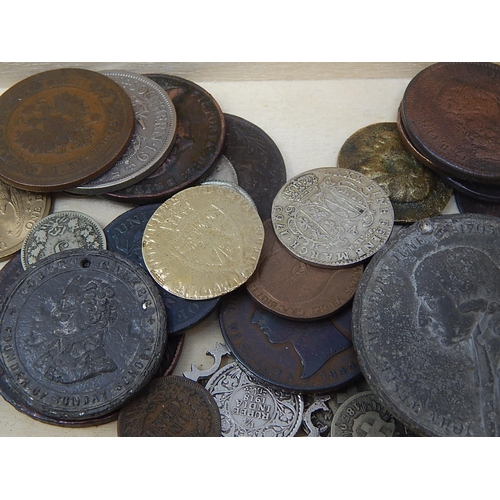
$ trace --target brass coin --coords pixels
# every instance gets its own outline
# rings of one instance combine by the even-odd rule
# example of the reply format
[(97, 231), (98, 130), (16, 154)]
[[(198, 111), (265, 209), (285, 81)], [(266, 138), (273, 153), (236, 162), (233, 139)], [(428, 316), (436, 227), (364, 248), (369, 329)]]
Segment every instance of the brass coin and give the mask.
[(176, 296), (188, 299), (199, 300), (217, 297), (226, 294), (243, 284), (253, 273), (257, 265), (264, 239), (264, 228), (258, 213), (248, 200), (237, 192), (222, 186), (202, 185), (183, 190), (162, 204), (155, 212), (146, 226), (142, 242), (142, 250), (144, 261), (150, 273), (160, 286)]
[(81, 69), (67, 68), (48, 71), (31, 76), (16, 84), (0, 96), (0, 126), (3, 131), (0, 137), (0, 177), (8, 183), (20, 188), (37, 192), (60, 191), (94, 179), (107, 170), (121, 157), (129, 145), (134, 128), (134, 113), (130, 99), (124, 90), (110, 78), (96, 72)]

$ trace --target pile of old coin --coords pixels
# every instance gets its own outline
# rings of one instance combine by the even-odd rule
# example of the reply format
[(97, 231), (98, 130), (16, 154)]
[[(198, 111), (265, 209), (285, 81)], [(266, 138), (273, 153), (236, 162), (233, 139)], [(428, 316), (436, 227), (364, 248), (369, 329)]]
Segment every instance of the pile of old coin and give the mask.
[[(440, 215), (453, 194), (446, 173), (492, 190), (496, 182), (494, 133), (500, 122), (487, 106), (473, 105), (474, 112), (463, 109), (470, 93), (478, 104), (496, 99), (496, 65), (432, 65), (411, 81), (401, 105), (398, 123), (375, 123), (353, 133), (340, 150), (336, 166), (316, 167), (287, 180), (284, 161), (275, 143), (263, 130), (242, 118), (223, 113), (215, 99), (199, 85), (176, 76), (72, 69), (47, 71), (21, 81), (0, 96), (0, 119), (4, 133), (0, 140), (0, 187), (3, 193), (2, 258), (10, 260), (0, 272), (3, 289), (0, 312), (0, 394), (18, 410), (41, 422), (63, 426), (88, 426), (116, 420), (118, 436), (357, 436), (496, 435), (500, 408), (495, 314), (500, 307), (496, 218), (488, 215)], [(171, 375), (183, 346), (186, 331), (211, 314), (217, 314), (225, 344), (214, 345), (212, 368), (200, 371), (195, 365), (181, 377)], [(77, 197), (98, 197), (135, 205), (103, 228), (87, 214), (73, 211), (51, 212), (51, 193), (63, 191)], [(443, 130), (470, 142), (454, 157)], [(394, 232), (394, 223), (406, 226)]]

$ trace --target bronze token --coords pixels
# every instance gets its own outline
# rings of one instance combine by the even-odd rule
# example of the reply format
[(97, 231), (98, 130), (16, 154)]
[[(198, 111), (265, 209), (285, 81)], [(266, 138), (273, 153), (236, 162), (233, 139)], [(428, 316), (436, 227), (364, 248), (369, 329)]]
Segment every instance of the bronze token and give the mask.
[(182, 377), (174, 376), (155, 378), (141, 394), (122, 409), (119, 414), (117, 432), (119, 437), (219, 437), (221, 433), (221, 420), (218, 407), (213, 397), (202, 385)]
[(130, 99), (124, 90), (111, 79), (97, 72), (81, 69), (67, 68), (43, 72), (27, 78), (16, 84), (0, 96), (0, 177), (10, 184), (23, 189), (39, 192), (58, 191), (73, 187), (94, 179), (107, 170), (123, 155), (131, 140), (134, 127), (134, 113)]
[(303, 320), (317, 319), (329, 316), (346, 304), (353, 297), (363, 272), (363, 264), (345, 268), (325, 268), (311, 265), (296, 258), (279, 242), (272, 227), (272, 223), (269, 219), (264, 222), (265, 234), (264, 244), (256, 270), (245, 285), (249, 293), (259, 304), (278, 315), (292, 319)]

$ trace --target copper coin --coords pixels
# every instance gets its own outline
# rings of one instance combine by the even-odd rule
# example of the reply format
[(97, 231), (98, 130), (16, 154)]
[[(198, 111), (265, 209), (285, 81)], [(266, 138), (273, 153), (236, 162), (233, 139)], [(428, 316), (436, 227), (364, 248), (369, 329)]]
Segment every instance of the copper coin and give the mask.
[(205, 90), (197, 84), (179, 77), (169, 75), (153, 74), (146, 76), (158, 84), (166, 91), (173, 103), (177, 114), (177, 125), (175, 142), (168, 156), (158, 168), (146, 178), (130, 187), (102, 195), (107, 198), (128, 203), (147, 204), (165, 201), (169, 197), (184, 188), (193, 184), (205, 174), (220, 154), (225, 135), (225, 123), (224, 116), (216, 100)]
[(170, 376), (154, 379), (141, 394), (123, 408), (119, 412), (117, 432), (119, 437), (219, 437), (221, 433), (221, 420), (218, 407), (213, 397), (202, 385), (185, 378), (176, 376)]
[(483, 214), (487, 215), (500, 216), (500, 203), (496, 203), (479, 200), (475, 198), (471, 197), (459, 192), (455, 193), (455, 200), (460, 213), (476, 213)]
[(111, 79), (99, 73), (82, 69), (67, 68), (48, 71), (31, 76), (13, 86), (0, 96), (0, 126), (4, 132), (0, 137), (0, 177), (10, 184), (23, 189), (40, 192), (61, 191), (94, 179), (107, 170), (123, 155), (131, 140), (134, 127), (134, 113), (130, 99), (124, 90)]
[(404, 126), (413, 144), (433, 162), (439, 164), (450, 176), (481, 183), (500, 184), (500, 66), (488, 63), (468, 63), (440, 63), (429, 66), (416, 75), (407, 86), (401, 104), (401, 113)]
[(264, 221), (265, 236), (263, 248), (256, 270), (245, 285), (250, 295), (262, 306), (278, 315), (292, 319), (301, 320), (317, 319), (329, 316), (346, 304), (353, 297), (363, 272), (363, 264), (345, 268), (333, 269), (310, 265), (294, 257), (278, 240), (273, 229), (271, 219)]

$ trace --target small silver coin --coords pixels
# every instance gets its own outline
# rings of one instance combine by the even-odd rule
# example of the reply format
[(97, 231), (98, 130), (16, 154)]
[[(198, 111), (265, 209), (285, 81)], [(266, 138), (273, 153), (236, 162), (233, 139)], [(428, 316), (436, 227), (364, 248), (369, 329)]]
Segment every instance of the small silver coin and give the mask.
[(394, 224), (394, 212), (388, 196), (379, 185), (361, 173), (347, 169), (332, 167), (323, 167), (305, 172), (289, 180), (280, 190), (273, 201), (271, 218), (276, 235), (282, 244), (296, 257), (311, 264), (327, 267), (337, 267), (351, 265), (364, 261), (376, 253), (388, 240)]
[(230, 182), (234, 184), (238, 184), (238, 178), (237, 173), (235, 169), (229, 159), (223, 155), (220, 155), (214, 166), (210, 174), (204, 181), (204, 182), (216, 180), (217, 181), (223, 181)]
[(135, 129), (129, 146), (119, 161), (109, 170), (97, 179), (72, 189), (68, 191), (77, 194), (91, 195), (112, 192), (128, 187), (143, 179), (155, 170), (163, 161), (170, 151), (174, 143), (176, 128), (176, 112), (172, 101), (164, 89), (154, 81), (144, 76), (122, 71), (105, 71), (101, 73), (112, 79), (122, 87), (131, 99), (135, 117)]
[(221, 413), (221, 419), (222, 437), (283, 437), (294, 436), (301, 426), (304, 408), (303, 400), (301, 394), (294, 394), (274, 388), (262, 384), (242, 369), (238, 363), (234, 362), (227, 365), (218, 371), (210, 378), (205, 387), (215, 399)]
[(104, 231), (94, 219), (83, 213), (75, 211), (64, 211), (51, 214), (41, 219), (31, 228), (23, 242), (21, 249), (21, 259), (22, 265), (25, 270), (33, 266), (45, 257), (66, 250), (80, 248), (90, 250), (106, 250), (106, 240)]
[(200, 184), (207, 185), (220, 186), (228, 188), (238, 193), (246, 199), (255, 209), (258, 213), (257, 207), (254, 201), (246, 191), (238, 185), (229, 181), (221, 180), (207, 180)]

